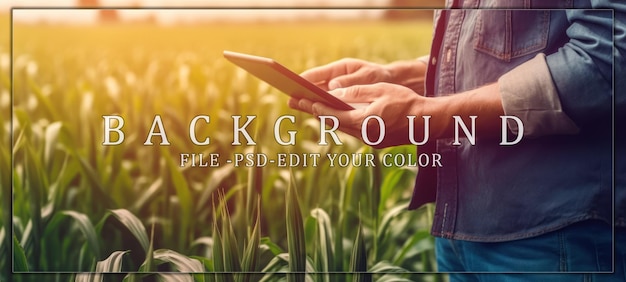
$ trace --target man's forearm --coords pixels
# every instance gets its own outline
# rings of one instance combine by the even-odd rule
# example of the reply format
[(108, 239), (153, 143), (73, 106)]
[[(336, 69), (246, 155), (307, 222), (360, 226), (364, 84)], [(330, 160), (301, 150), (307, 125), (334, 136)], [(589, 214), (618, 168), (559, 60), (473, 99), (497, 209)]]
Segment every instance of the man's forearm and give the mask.
[(425, 76), (427, 67), (427, 65), (424, 61), (420, 60), (407, 60), (405, 61), (399, 61), (388, 64), (386, 67), (389, 71), (392, 79), (391, 83), (402, 85), (407, 87), (418, 93), (423, 95), (424, 91)]
[(426, 98), (431, 100), (424, 105), (424, 112), (432, 116), (431, 129), (434, 138), (448, 138), (454, 136), (454, 129), (455, 125), (453, 116), (457, 116), (461, 117), (466, 125), (470, 126), (471, 122), (470, 116), (476, 116), (476, 136), (483, 138), (498, 138), (501, 133), (501, 121), (500, 116), (504, 115), (498, 83), (494, 83), (476, 89), (449, 96), (432, 98)]

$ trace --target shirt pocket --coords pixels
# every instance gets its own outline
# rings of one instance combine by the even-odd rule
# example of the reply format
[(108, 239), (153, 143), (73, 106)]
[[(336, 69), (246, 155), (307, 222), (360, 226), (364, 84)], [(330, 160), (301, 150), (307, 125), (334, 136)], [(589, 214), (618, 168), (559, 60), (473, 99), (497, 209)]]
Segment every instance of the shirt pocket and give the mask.
[(492, 56), (504, 61), (508, 62), (512, 59), (536, 53), (546, 48), (548, 40), (549, 27), (550, 23), (550, 10), (516, 10), (493, 9), (489, 10), (478, 10), (473, 33), (474, 42), (473, 43), (475, 50)]

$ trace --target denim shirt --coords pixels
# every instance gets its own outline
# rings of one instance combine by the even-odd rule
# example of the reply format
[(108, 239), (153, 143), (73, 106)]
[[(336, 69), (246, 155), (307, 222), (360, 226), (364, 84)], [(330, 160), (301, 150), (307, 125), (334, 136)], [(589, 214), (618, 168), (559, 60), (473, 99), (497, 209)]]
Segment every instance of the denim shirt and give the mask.
[[(432, 235), (461, 240), (489, 242), (513, 240), (536, 236), (586, 219), (597, 219), (624, 226), (624, 194), (616, 191), (616, 218), (613, 217), (613, 115), (613, 59), (623, 60), (613, 48), (613, 22), (623, 18), (623, 4), (614, 4), (607, 0), (578, 0), (562, 1), (528, 0), (524, 1), (469, 0), (449, 2), (450, 9), (437, 12), (434, 38), (429, 61), (426, 86), (426, 96), (446, 96), (498, 82), (505, 114), (520, 117), (524, 126), (524, 139), (514, 146), (500, 146), (500, 141), (476, 137), (475, 146), (463, 139), (460, 146), (452, 145), (453, 139), (442, 139), (419, 150), (433, 150), (442, 155), (442, 168), (420, 168), (410, 209), (415, 209), (425, 202), (436, 201)], [(508, 125), (509, 134), (519, 134), (516, 122)]]

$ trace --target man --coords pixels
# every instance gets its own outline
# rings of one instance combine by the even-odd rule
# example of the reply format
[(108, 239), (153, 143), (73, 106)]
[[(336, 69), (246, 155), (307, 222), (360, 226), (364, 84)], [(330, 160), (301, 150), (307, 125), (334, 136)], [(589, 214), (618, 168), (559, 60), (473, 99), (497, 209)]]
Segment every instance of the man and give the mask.
[[(290, 99), (290, 106), (317, 115), (337, 116), (340, 130), (361, 139), (361, 123), (367, 116), (378, 115), (385, 121), (385, 138), (380, 147), (409, 144), (407, 116), (417, 116), (414, 140), (423, 140), (424, 116), (429, 116), (430, 142), (417, 150), (434, 151), (442, 155), (442, 168), (420, 168), (410, 208), (414, 209), (432, 200), (437, 205), (431, 234), (436, 236), (436, 248), (439, 271), (481, 273), (450, 276), (455, 281), (574, 281), (590, 277), (605, 280), (625, 281), (624, 250), (620, 244), (613, 265), (612, 223), (616, 223), (616, 238), (624, 238), (624, 184), (617, 183), (615, 213), (613, 218), (612, 107), (623, 108), (624, 100), (619, 92), (613, 97), (613, 65), (618, 78), (625, 63), (623, 53), (624, 25), (625, 5), (602, 0), (546, 1), (490, 1), (466, 0), (447, 4), (453, 9), (437, 12), (435, 33), (430, 55), (419, 60), (381, 65), (354, 59), (346, 59), (307, 71), (301, 75), (313, 82), (328, 82), (326, 89), (347, 102), (370, 102), (367, 108), (348, 111), (338, 111), (327, 105), (302, 99)], [(475, 115), (476, 140), (465, 139), (456, 145), (453, 138), (455, 123), (453, 116), (460, 116), (468, 126)], [(510, 119), (507, 128), (511, 136), (524, 134), (522, 141), (512, 146), (500, 145), (502, 115), (519, 117), (522, 126)], [(510, 272), (610, 272), (614, 275), (565, 275), (539, 274), (515, 275)], [(381, 129), (372, 121), (366, 128), (374, 137)], [(623, 89), (623, 82), (616, 82), (615, 89)], [(617, 151), (626, 144), (616, 144)], [(622, 160), (617, 158), (617, 170)]]

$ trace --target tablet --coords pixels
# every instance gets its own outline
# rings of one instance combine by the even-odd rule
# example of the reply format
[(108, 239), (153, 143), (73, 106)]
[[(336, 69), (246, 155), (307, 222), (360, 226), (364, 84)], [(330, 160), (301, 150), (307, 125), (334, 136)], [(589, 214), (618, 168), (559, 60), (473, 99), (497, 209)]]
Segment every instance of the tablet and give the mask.
[(342, 110), (353, 110), (367, 105), (367, 103), (346, 103), (293, 72), (272, 59), (263, 57), (229, 51), (223, 51), (224, 57), (233, 63), (288, 95), (297, 98), (305, 98), (314, 102), (320, 102), (337, 109)]

